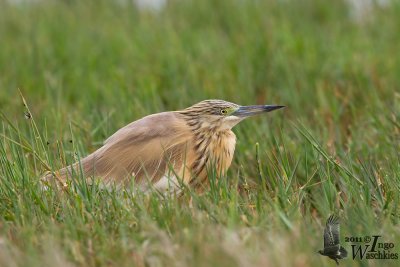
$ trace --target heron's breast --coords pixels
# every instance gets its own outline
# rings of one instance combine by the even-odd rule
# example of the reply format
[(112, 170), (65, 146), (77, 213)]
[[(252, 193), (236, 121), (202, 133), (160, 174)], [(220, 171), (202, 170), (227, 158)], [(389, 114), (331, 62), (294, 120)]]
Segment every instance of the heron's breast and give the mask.
[(236, 141), (236, 137), (234, 133), (230, 130), (228, 131), (218, 132), (213, 135), (210, 143), (209, 152), (209, 161), (208, 163), (215, 166), (220, 173), (224, 174), (227, 170), (231, 164), (234, 153)]

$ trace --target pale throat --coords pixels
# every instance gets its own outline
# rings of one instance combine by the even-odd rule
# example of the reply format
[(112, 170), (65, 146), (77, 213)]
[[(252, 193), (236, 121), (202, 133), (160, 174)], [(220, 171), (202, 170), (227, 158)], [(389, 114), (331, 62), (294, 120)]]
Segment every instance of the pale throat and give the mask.
[(209, 131), (214, 133), (222, 131), (228, 131), (230, 130), (236, 125), (244, 119), (236, 116), (228, 116), (226, 117), (219, 118), (214, 118), (210, 117), (200, 122), (200, 128), (204, 131)]

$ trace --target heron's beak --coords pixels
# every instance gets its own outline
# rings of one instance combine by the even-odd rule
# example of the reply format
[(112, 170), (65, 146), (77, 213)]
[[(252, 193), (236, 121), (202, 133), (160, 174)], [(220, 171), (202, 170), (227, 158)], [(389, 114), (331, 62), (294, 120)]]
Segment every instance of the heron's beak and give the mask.
[(230, 115), (244, 118), (255, 115), (263, 113), (272, 111), (278, 109), (283, 108), (286, 106), (278, 105), (255, 105), (251, 106), (242, 106), (240, 107)]

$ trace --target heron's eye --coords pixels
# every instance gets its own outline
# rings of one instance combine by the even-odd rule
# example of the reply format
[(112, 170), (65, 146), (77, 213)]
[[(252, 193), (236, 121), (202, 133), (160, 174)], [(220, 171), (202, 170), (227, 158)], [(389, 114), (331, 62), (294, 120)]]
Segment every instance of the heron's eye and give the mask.
[(223, 115), (226, 115), (227, 114), (227, 110), (225, 109), (221, 109), (220, 113)]

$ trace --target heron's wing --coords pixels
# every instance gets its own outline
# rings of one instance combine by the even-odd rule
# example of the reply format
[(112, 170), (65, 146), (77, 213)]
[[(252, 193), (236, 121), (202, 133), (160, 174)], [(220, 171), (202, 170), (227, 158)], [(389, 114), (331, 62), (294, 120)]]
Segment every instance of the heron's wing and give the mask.
[(338, 245), (339, 245), (339, 238), (340, 234), (339, 221), (338, 217), (331, 215), (328, 219), (326, 223), (326, 226), (324, 230), (324, 248), (332, 247)]
[(141, 182), (146, 179), (155, 182), (161, 178), (171, 166), (176, 170), (185, 161), (184, 157), (188, 148), (188, 144), (191, 137), (190, 131), (186, 125), (184, 120), (177, 114), (173, 112), (164, 112), (145, 117), (122, 128), (105, 141), (104, 146), (82, 160), (81, 163), (86, 176), (93, 176), (101, 178), (107, 181), (120, 181), (128, 178), (135, 177), (136, 182)]

